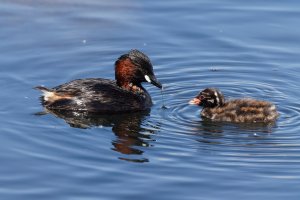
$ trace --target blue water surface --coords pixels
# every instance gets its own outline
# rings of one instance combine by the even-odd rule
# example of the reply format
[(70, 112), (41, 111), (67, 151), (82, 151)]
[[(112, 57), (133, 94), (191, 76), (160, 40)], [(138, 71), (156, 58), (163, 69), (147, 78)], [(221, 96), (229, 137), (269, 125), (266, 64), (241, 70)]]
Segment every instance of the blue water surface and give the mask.
[[(0, 199), (40, 200), (93, 199), (171, 199), (175, 200), (224, 199), (300, 199), (300, 83), (300, 25), (300, 2), (293, 0), (282, 1), (202, 0), (173, 1), (119, 0), (102, 1), (90, 0), (83, 1), (75, 0), (2, 0), (0, 6), (0, 103)], [(98, 77), (114, 79), (114, 61), (122, 54), (134, 48), (139, 49), (147, 54), (153, 63), (156, 76), (164, 85), (164, 102), (160, 90), (146, 83), (144, 85), (152, 96), (154, 104), (150, 112), (112, 116), (100, 116), (71, 118), (53, 113), (43, 115), (39, 99), (40, 93), (32, 88), (38, 85), (52, 87), (77, 78)], [(188, 105), (188, 101), (205, 87), (218, 87), (228, 99), (250, 97), (270, 101), (277, 105), (280, 116), (275, 124), (263, 125), (214, 123), (200, 119), (200, 108)], [(168, 109), (162, 109), (163, 103)]]

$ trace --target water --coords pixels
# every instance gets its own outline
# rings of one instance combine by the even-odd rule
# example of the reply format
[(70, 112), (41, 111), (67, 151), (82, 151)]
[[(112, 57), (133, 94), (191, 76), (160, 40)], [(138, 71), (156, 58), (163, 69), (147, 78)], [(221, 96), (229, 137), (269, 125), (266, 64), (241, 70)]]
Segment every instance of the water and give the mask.
[[(0, 67), (0, 85), (1, 91), (0, 120), (1, 124), (0, 139), (0, 199), (193, 199), (299, 199), (300, 167), (300, 114), (299, 91), (300, 36), (299, 20), (300, 14), (298, 1), (241, 1), (237, 0), (223, 1), (133, 1), (74, 1), (68, 0), (42, 1), (2, 0), (0, 7)], [(75, 119), (67, 115), (62, 116), (56, 113), (41, 115), (36, 114), (43, 111), (38, 99), (40, 94), (31, 88), (38, 85), (52, 87), (77, 78), (94, 77), (114, 78), (113, 64), (116, 58), (132, 48), (140, 49), (151, 58), (157, 77), (164, 85), (164, 102), (167, 109), (162, 109), (163, 101), (159, 90), (148, 84), (144, 84), (155, 102), (150, 112), (118, 116), (79, 116)], [(276, 124), (267, 126), (253, 125), (238, 125), (203, 121), (199, 116), (200, 109), (186, 103), (205, 87), (217, 87), (229, 98), (251, 97), (271, 101), (277, 105), (280, 115)]]

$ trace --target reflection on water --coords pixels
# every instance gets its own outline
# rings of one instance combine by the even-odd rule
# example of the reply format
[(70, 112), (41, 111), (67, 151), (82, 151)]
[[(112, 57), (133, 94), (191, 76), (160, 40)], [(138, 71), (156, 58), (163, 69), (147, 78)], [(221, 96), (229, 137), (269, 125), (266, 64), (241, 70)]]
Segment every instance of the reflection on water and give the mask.
[[(62, 119), (73, 128), (79, 128), (83, 129), (95, 127), (112, 127), (112, 130), (117, 137), (118, 138), (112, 141), (112, 145), (114, 146), (113, 150), (121, 153), (127, 155), (137, 155), (141, 156), (145, 152), (138, 147), (147, 147), (151, 146), (148, 141), (152, 141), (151, 137), (159, 128), (159, 126), (152, 127), (152, 129), (147, 129), (142, 127), (142, 123), (146, 120), (149, 115), (150, 111), (146, 111), (133, 113), (123, 114), (110, 114), (108, 115), (91, 113), (87, 112), (69, 111), (65, 111), (44, 109), (46, 110), (43, 112), (37, 113), (37, 115), (51, 114), (57, 117)], [(133, 158), (120, 157), (119, 159), (128, 161), (137, 162), (146, 162), (150, 161), (146, 158)]]
[[(275, 122), (271, 123), (241, 123), (219, 122), (214, 122), (208, 119), (204, 119), (197, 123), (200, 123), (191, 131), (196, 133), (198, 135), (202, 137), (196, 141), (205, 143), (214, 144), (228, 144), (228, 142), (225, 138), (233, 137), (237, 138), (246, 137), (253, 138), (254, 140), (258, 139), (267, 138), (271, 134), (273, 129), (277, 127)], [(243, 139), (243, 143), (239, 145), (248, 145), (248, 141)]]
[(202, 121), (198, 123), (201, 125), (201, 129), (199, 126), (199, 130), (210, 133), (210, 132), (214, 133), (215, 132), (224, 132), (221, 130), (229, 130), (234, 128), (234, 129), (239, 131), (241, 132), (245, 131), (254, 132), (258, 132), (271, 133), (273, 128), (277, 127), (276, 126), (276, 122), (268, 123), (241, 123), (221, 122), (215, 122), (208, 119), (202, 118)]

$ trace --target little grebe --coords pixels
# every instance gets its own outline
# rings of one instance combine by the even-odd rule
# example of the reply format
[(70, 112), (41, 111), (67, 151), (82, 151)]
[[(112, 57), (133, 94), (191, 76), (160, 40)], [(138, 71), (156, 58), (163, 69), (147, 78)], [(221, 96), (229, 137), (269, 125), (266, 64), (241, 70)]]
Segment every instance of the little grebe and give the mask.
[(143, 53), (137, 50), (132, 50), (125, 54), (119, 57), (115, 64), (115, 80), (96, 78), (78, 79), (55, 87), (51, 89), (40, 86), (35, 88), (43, 92), (42, 103), (47, 109), (64, 110), (84, 111), (102, 113), (115, 113), (139, 111), (148, 109), (151, 107), (152, 103), (151, 97), (141, 84), (143, 82), (148, 82), (159, 88), (163, 88), (161, 84), (156, 78), (153, 72), (153, 68), (149, 58)]
[(218, 90), (214, 88), (207, 88), (199, 93), (196, 97), (188, 103), (203, 106), (201, 113), (201, 117), (207, 118), (213, 121), (234, 122), (246, 122), (250, 123), (261, 122), (266, 123), (275, 121), (279, 114), (277, 113), (275, 105), (269, 102), (256, 100), (252, 99), (241, 99), (231, 100), (226, 102), (222, 93)]

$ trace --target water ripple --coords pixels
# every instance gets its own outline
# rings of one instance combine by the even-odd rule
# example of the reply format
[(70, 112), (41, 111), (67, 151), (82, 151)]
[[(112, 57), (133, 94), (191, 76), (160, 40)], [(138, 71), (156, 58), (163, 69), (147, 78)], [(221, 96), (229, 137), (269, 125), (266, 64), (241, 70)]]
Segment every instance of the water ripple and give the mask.
[[(165, 122), (161, 129), (165, 132), (182, 135), (183, 134), (190, 134), (200, 136), (197, 140), (203, 142), (222, 144), (231, 146), (236, 144), (251, 145), (260, 145), (262, 141), (279, 131), (286, 130), (296, 131), (299, 124), (299, 112), (298, 105), (292, 102), (285, 90), (275, 86), (277, 84), (284, 84), (285, 80), (279, 78), (285, 76), (287, 72), (283, 73), (275, 70), (271, 70), (272, 76), (266, 77), (265, 73), (269, 71), (265, 69), (253, 69), (250, 67), (239, 69), (235, 72), (231, 73), (233, 69), (227, 68), (210, 69), (207, 67), (203, 69), (188, 68), (195, 70), (188, 73), (189, 77), (182, 77), (174, 83), (165, 84), (165, 103), (168, 110), (157, 112), (153, 112), (152, 117), (158, 120), (162, 119)], [(281, 115), (275, 124), (267, 125), (262, 125), (219, 123), (215, 123), (204, 121), (200, 118), (200, 114), (201, 108), (199, 107), (188, 105), (188, 101), (195, 96), (198, 92), (207, 87), (217, 87), (222, 91), (226, 99), (245, 98), (249, 97), (264, 100), (270, 101), (276, 104)], [(150, 89), (156, 102), (156, 107), (162, 104), (159, 93)], [(289, 135), (283, 143), (287, 142), (291, 142), (295, 139), (296, 135)], [(167, 82), (172, 82), (174, 78), (172, 74), (165, 78)], [(249, 65), (257, 65), (257, 63), (246, 63)], [(277, 68), (275, 66), (269, 65), (269, 68)], [(277, 140), (271, 142), (275, 144), (279, 141)], [(240, 63), (236, 65), (244, 65), (245, 63)], [(174, 74), (183, 72), (178, 71)], [(237, 144), (237, 137), (239, 139)]]

